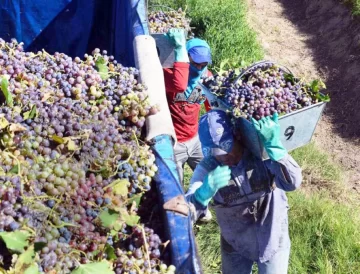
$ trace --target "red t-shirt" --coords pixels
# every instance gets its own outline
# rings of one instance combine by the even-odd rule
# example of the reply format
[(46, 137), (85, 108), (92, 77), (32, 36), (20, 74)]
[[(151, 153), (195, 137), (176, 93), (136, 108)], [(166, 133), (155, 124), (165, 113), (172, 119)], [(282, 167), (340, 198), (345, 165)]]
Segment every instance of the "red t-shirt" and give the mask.
[[(191, 139), (197, 134), (198, 130), (198, 123), (201, 104), (192, 104), (185, 102), (174, 102), (173, 100), (177, 93), (182, 92), (186, 90), (188, 84), (189, 70), (189, 64), (181, 62), (175, 62), (173, 68), (168, 68), (164, 69), (164, 74), (165, 86), (168, 102), (169, 107), (178, 142), (183, 142), (187, 141)], [(205, 106), (207, 111), (209, 110), (209, 105), (206, 100)]]

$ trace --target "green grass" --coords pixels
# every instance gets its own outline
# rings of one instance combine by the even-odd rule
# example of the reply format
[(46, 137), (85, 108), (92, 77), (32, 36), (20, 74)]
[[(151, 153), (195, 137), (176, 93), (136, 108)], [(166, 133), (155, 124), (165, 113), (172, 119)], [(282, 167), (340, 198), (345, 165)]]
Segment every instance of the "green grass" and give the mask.
[(294, 150), (291, 154), (295, 160), (299, 163), (308, 179), (309, 180), (313, 179), (316, 180), (324, 180), (330, 182), (337, 182), (341, 181), (341, 176), (342, 172), (341, 168), (333, 163), (330, 158), (329, 155), (323, 152), (316, 148), (315, 143), (311, 143), (307, 145), (298, 149)]
[(191, 19), (191, 25), (194, 29), (195, 36), (202, 38), (208, 42), (212, 50), (213, 64), (212, 69), (219, 68), (221, 62), (227, 59), (232, 63), (232, 67), (240, 67), (258, 60), (262, 59), (263, 55), (263, 51), (256, 39), (256, 34), (249, 26), (246, 20), (246, 6), (245, 1), (235, 0), (176, 0), (172, 1), (166, 0), (150, 0), (149, 3), (158, 4), (163, 4), (175, 8), (186, 7), (187, 16)]
[(350, 5), (352, 9), (352, 13), (357, 16), (360, 15), (360, 0), (342, 0), (343, 3), (348, 4)]
[(292, 244), (289, 268), (289, 274), (316, 273), (327, 274), (338, 273), (351, 274), (359, 273), (360, 267), (360, 234), (358, 214), (358, 208), (354, 208), (342, 205), (332, 199), (325, 193), (319, 193), (309, 196), (299, 191), (288, 194), (290, 206), (289, 217), (290, 235)]

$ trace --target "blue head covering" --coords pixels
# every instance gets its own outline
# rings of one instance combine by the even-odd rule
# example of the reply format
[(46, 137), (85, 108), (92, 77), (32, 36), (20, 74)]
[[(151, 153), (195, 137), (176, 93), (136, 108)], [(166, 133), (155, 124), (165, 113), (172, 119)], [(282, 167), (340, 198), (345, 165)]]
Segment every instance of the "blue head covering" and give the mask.
[[(211, 52), (210, 47), (207, 42), (198, 38), (194, 38), (189, 40), (186, 44), (186, 48), (192, 60), (197, 63), (211, 63)], [(200, 70), (191, 64), (190, 65), (190, 70), (188, 84), (187, 88), (184, 95), (188, 98), (196, 86), (202, 75), (206, 70), (207, 66)]]
[(194, 38), (189, 40), (186, 44), (186, 48), (190, 56), (193, 60), (194, 62), (198, 63), (202, 63), (206, 62), (210, 64), (211, 64), (212, 61), (211, 56), (211, 52), (210, 47), (207, 42), (201, 39), (197, 38)]
[(205, 157), (223, 155), (228, 154), (232, 149), (234, 140), (233, 139), (233, 127), (230, 119), (225, 111), (219, 110), (211, 110), (205, 114), (200, 118), (199, 125), (199, 138), (202, 146), (202, 150)]

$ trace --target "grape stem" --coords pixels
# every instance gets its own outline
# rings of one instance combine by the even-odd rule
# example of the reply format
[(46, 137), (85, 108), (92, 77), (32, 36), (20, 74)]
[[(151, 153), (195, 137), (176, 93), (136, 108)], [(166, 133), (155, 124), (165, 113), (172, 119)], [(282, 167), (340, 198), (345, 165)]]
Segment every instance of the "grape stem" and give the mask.
[(46, 55), (54, 60), (56, 59), (51, 55), (48, 53), (43, 49), (42, 52)]
[(81, 254), (85, 256), (86, 258), (87, 256), (88, 255), (84, 252), (80, 250), (76, 250), (74, 249), (68, 254), (69, 256), (74, 253), (75, 254), (80, 255)]
[(132, 131), (135, 138), (136, 144), (137, 144), (137, 148), (140, 149), (140, 145), (139, 144), (138, 139), (134, 130)]
[(34, 230), (29, 227), (25, 225), (25, 226), (22, 227), (22, 229), (24, 229), (30, 232), (31, 232), (32, 235), (36, 235), (36, 234), (35, 230)]
[(143, 239), (144, 241), (144, 245), (146, 256), (147, 262), (148, 260), (149, 265), (151, 265), (150, 263), (150, 259), (148, 249), (148, 244), (146, 240), (146, 236), (144, 228), (141, 226), (139, 226), (142, 232)]
[(75, 225), (70, 223), (62, 222), (62, 224), (57, 226), (58, 225), (54, 225), (52, 222), (48, 221), (48, 224), (53, 227), (56, 228), (61, 228), (67, 226), (75, 227), (79, 227), (79, 225)]

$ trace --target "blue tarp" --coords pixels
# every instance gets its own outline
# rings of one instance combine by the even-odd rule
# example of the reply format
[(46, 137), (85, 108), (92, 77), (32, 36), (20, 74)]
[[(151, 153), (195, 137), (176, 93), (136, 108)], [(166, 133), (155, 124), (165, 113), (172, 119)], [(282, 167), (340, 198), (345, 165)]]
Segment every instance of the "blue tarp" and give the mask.
[(20, 42), (24, 42), (25, 49), (31, 51), (37, 51), (45, 48), (49, 53), (62, 52), (74, 57), (89, 53), (95, 48), (105, 49), (124, 65), (129, 66), (134, 66), (134, 60), (132, 42), (135, 34), (148, 34), (143, 1), (137, 0), (128, 1), (120, 0), (17, 0), (2, 0), (0, 4), (0, 37), (8, 41), (12, 38), (16, 38)]
[[(49, 53), (62, 52), (74, 57), (89, 53), (95, 48), (105, 49), (125, 66), (135, 66), (133, 48), (133, 38), (138, 35), (148, 34), (145, 0), (1, 0), (0, 5), (0, 37), (8, 41), (12, 38), (24, 43), (25, 50), (34, 52), (44, 49)], [(201, 273), (190, 218), (171, 211), (164, 211), (166, 236), (170, 241), (170, 246), (173, 264), (177, 267), (177, 273), (184, 273), (188, 274)], [(172, 143), (170, 136), (158, 136), (153, 147), (156, 157), (156, 162), (159, 168), (156, 178), (156, 182), (160, 198), (160, 203), (162, 204), (179, 195), (184, 195), (175, 164)]]

